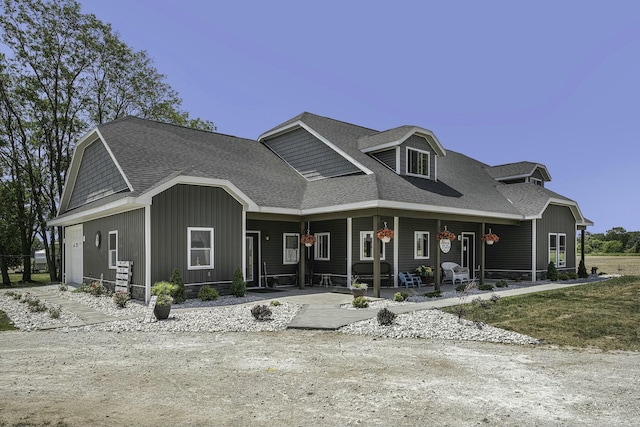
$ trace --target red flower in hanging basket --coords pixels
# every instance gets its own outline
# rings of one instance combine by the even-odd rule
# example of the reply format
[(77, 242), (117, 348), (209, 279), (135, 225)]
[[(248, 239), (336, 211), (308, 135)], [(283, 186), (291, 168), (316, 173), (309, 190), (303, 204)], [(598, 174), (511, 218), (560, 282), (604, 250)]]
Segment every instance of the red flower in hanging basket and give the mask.
[(310, 234), (306, 234), (302, 236), (300, 240), (301, 243), (307, 245), (311, 245), (315, 244), (316, 240), (316, 236)]
[(390, 229), (386, 228), (385, 228), (378, 230), (376, 234), (378, 239), (382, 240), (386, 238), (386, 239), (390, 239), (394, 237), (394, 231)]
[(449, 231), (445, 230), (436, 234), (436, 240), (450, 240), (452, 241), (456, 239), (456, 235), (453, 233)]
[(491, 233), (488, 233), (484, 235), (481, 238), (483, 242), (491, 241), (492, 242), (498, 242), (499, 240), (499, 236), (495, 234)]

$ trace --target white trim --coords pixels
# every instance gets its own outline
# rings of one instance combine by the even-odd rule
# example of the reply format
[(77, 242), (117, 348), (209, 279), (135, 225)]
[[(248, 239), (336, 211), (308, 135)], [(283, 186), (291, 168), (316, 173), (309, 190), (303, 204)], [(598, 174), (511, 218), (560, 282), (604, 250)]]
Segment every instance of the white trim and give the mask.
[[(367, 235), (371, 235), (371, 249), (373, 252), (374, 244), (373, 239), (377, 239), (375, 231), (370, 230), (366, 230), (364, 231), (360, 231), (359, 250), (359, 261), (374, 261), (374, 254), (370, 257), (364, 257), (364, 239)], [(380, 257), (380, 261), (386, 260), (386, 243), (380, 241), (381, 252)]]
[[(331, 257), (330, 250), (330, 232), (321, 232), (314, 234), (316, 241), (314, 245), (314, 260), (321, 261), (330, 261)], [(321, 237), (326, 237), (326, 247), (327, 257), (320, 257), (320, 251), (319, 244)]]
[(302, 121), (299, 120), (284, 126), (262, 134), (258, 138), (258, 142), (264, 142), (264, 140), (274, 136), (280, 135), (292, 130), (299, 128), (303, 128), (330, 148), (348, 161), (367, 175), (373, 175), (372, 171), (325, 138)]
[(532, 278), (532, 282), (536, 282), (537, 268), (537, 220), (532, 220)]
[[(258, 272), (258, 276), (257, 281), (258, 287), (262, 287), (263, 281), (263, 277), (262, 258), (261, 256), (262, 252), (261, 248), (262, 236), (262, 232), (258, 230), (245, 230), (245, 243), (247, 238), (251, 235), (257, 235), (258, 242), (257, 243), (257, 249), (254, 245), (254, 249), (257, 253)], [(246, 258), (246, 248), (243, 256)], [(254, 279), (254, 284), (256, 281)], [(246, 272), (246, 266), (245, 269)]]
[(542, 219), (542, 217), (549, 205), (553, 205), (560, 206), (569, 207), (576, 221), (577, 225), (583, 225), (590, 226), (595, 225), (591, 222), (586, 220), (582, 214), (579, 207), (575, 201), (550, 197), (541, 210), (538, 214), (530, 215), (524, 217), (525, 220), (534, 219)]
[(47, 222), (47, 226), (67, 226), (82, 222), (87, 222), (96, 219), (102, 218), (116, 214), (130, 211), (145, 207), (145, 204), (139, 204), (136, 198), (132, 197), (124, 197), (104, 205), (98, 206), (94, 208), (85, 210), (59, 218), (52, 219)]
[[(433, 132), (430, 130), (415, 126), (410, 128), (404, 136), (396, 140), (387, 142), (374, 146), (362, 149), (360, 150), (365, 153), (381, 150), (395, 146), (399, 146), (412, 136), (415, 135), (425, 139), (427, 143), (434, 151), (438, 155), (446, 156), (446, 151)], [(434, 144), (429, 140), (429, 136), (433, 139)]]
[(435, 182), (438, 182), (438, 166), (437, 168), (438, 162), (438, 155), (434, 155), (434, 178), (433, 178)]
[[(213, 227), (187, 227), (187, 270), (207, 270), (214, 269), (214, 236), (215, 236)], [(191, 233), (194, 231), (202, 231), (210, 233), (210, 244), (209, 248), (192, 248), (192, 237)], [(192, 265), (192, 258), (191, 258), (193, 250), (202, 250), (204, 249), (208, 249), (210, 253), (209, 254), (209, 264), (202, 264)]]
[[(426, 179), (430, 179), (430, 175), (431, 169), (430, 161), (431, 153), (428, 151), (413, 147), (406, 147), (406, 153), (405, 157), (406, 163), (405, 162), (406, 175), (409, 176), (417, 177)], [(414, 151), (420, 154), (427, 154), (427, 174), (422, 174), (410, 172), (410, 155), (412, 151)]]
[[(415, 230), (414, 233), (413, 245), (414, 247), (414, 260), (421, 260), (430, 259), (430, 231), (425, 231)], [(426, 256), (419, 256), (417, 252), (417, 248), (418, 238), (422, 238), (426, 233), (426, 248), (427, 252)]]
[[(241, 219), (242, 223), (241, 242), (241, 257), (242, 261), (241, 263), (243, 275), (243, 278), (246, 282), (246, 248), (247, 250), (246, 241), (247, 236), (246, 225), (246, 211), (243, 205), (242, 213), (241, 214), (242, 218)], [(260, 239), (258, 239), (258, 244), (260, 243)], [(262, 282), (258, 281), (258, 285)], [(259, 268), (260, 273), (261, 268)]]
[[(284, 232), (283, 235), (283, 244), (282, 261), (283, 265), (290, 265), (297, 264), (300, 259), (300, 233), (292, 233)], [(296, 251), (296, 257), (295, 261), (287, 261), (286, 251), (287, 251), (286, 243), (287, 237), (290, 237), (295, 235), (297, 244)]]
[(129, 191), (134, 191), (134, 189), (123, 170), (110, 148), (107, 143), (105, 139), (98, 128), (96, 128), (96, 132), (98, 135), (100, 140), (103, 144), (104, 148), (106, 149), (110, 156), (113, 162), (117, 168), (129, 189)]
[(400, 175), (401, 173), (401, 150), (399, 146), (395, 148), (396, 152), (396, 171), (395, 169), (396, 174)]
[(151, 287), (151, 259), (152, 255), (151, 248), (152, 241), (151, 236), (151, 206), (147, 205), (144, 209), (145, 209), (145, 246), (144, 250), (145, 254), (145, 303), (149, 303), (151, 295), (150, 293)]
[[(566, 233), (557, 233), (550, 232), (548, 235), (548, 258), (547, 263), (551, 263), (551, 237), (554, 236), (556, 240), (555, 253), (555, 261), (554, 263), (557, 268), (566, 268), (567, 260), (567, 240)], [(560, 255), (561, 251), (560, 239), (561, 236), (564, 237), (564, 262), (561, 266), (560, 262)]]
[[(531, 171), (527, 173), (515, 175), (507, 176), (501, 176), (494, 179), (500, 181), (531, 177), (530, 176), (535, 172), (535, 170), (539, 168), (543, 170), (543, 178), (546, 173), (545, 181), (547, 182), (551, 181), (551, 176), (546, 166), (539, 163), (536, 163)], [(495, 167), (500, 167), (506, 165), (496, 165)]]
[(352, 218), (348, 217), (346, 222), (347, 244), (347, 264), (346, 268), (347, 274), (347, 284), (350, 284), (352, 281), (352, 276), (353, 254), (353, 249), (352, 232), (353, 234)]
[[(113, 270), (117, 269), (118, 253), (119, 238), (118, 237), (118, 230), (112, 230), (108, 232), (107, 248), (108, 256), (108, 268)], [(115, 235), (115, 259), (112, 260), (112, 252), (111, 243), (111, 235)], [(111, 264), (113, 260), (113, 265)]]
[(394, 219), (394, 233), (395, 237), (393, 240), (393, 246), (394, 256), (393, 267), (395, 272), (393, 275), (394, 279), (394, 287), (397, 288), (398, 286), (398, 274), (397, 274), (399, 267), (399, 258), (398, 254), (399, 248), (399, 237), (400, 233), (399, 222), (399, 217), (395, 216)]

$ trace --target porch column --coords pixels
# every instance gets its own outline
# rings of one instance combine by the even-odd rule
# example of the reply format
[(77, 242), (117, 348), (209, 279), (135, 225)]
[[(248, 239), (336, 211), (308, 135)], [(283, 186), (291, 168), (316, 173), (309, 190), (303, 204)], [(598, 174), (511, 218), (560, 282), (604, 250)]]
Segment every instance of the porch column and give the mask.
[(380, 298), (380, 257), (381, 241), (377, 237), (376, 233), (379, 228), (380, 219), (380, 215), (373, 215), (373, 231), (372, 235), (373, 245), (373, 288), (373, 296), (376, 298)]
[[(300, 253), (298, 278), (299, 288), (304, 290), (305, 284), (306, 268), (306, 264), (307, 248), (299, 240), (298, 244), (300, 249)], [(304, 221), (300, 223), (300, 237), (306, 233), (305, 225)]]
[(582, 229), (581, 230), (581, 259), (582, 263), (586, 266), (585, 261), (585, 232), (584, 228)]
[[(480, 274), (479, 283), (480, 285), (484, 284), (485, 276), (485, 265), (486, 247), (486, 243), (481, 240), (480, 239), (481, 247), (481, 251), (480, 257), (481, 255)], [(483, 222), (481, 225), (482, 228), (481, 235), (484, 235), (486, 228), (486, 224)]]
[[(436, 239), (436, 255), (435, 260), (436, 264), (435, 267), (435, 279), (434, 290), (439, 292), (441, 281), (441, 266), (440, 268), (441, 260), (441, 253), (438, 241)], [(441, 221), (442, 220), (438, 219), (436, 225), (436, 234), (440, 232), (441, 226)]]

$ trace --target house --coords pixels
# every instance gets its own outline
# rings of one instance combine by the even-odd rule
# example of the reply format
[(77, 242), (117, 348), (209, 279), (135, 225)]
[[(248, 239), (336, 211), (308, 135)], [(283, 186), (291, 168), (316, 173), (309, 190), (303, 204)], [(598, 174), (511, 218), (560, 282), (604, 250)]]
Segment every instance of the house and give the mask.
[[(432, 131), (416, 126), (400, 126), (383, 132), (304, 112), (264, 133), (255, 140), (208, 132), (128, 116), (96, 127), (77, 142), (57, 216), (48, 225), (64, 227), (64, 282), (77, 283), (103, 278), (108, 285), (123, 279), (135, 298), (148, 299), (151, 284), (168, 278), (177, 267), (192, 294), (205, 283), (226, 291), (237, 268), (242, 268), (249, 286), (264, 286), (273, 282), (307, 285), (320, 283), (347, 284), (354, 274), (371, 274), (376, 293), (381, 285), (398, 286), (397, 272), (414, 270), (419, 265), (439, 266), (443, 262), (455, 262), (465, 267), (477, 278), (507, 278), (544, 279), (550, 261), (554, 261), (560, 271), (576, 271), (576, 232), (594, 224), (583, 216), (576, 202), (545, 188), (551, 177), (544, 164), (525, 162), (491, 166), (445, 148)], [(442, 249), (436, 234), (447, 229), (457, 237)], [(376, 231), (385, 227), (394, 231), (394, 238), (385, 244), (376, 237)], [(499, 244), (488, 245), (481, 240), (487, 232), (500, 236)], [(300, 244), (302, 235), (313, 234), (315, 242), (310, 248)], [(117, 277), (119, 266), (129, 268), (129, 275)]]

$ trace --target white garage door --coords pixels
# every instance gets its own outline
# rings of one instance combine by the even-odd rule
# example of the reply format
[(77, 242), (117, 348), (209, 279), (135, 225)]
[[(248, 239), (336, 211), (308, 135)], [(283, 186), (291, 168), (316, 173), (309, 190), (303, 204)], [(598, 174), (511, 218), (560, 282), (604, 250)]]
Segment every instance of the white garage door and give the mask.
[(66, 227), (65, 232), (65, 283), (81, 284), (83, 275), (83, 226), (81, 224), (76, 226)]

